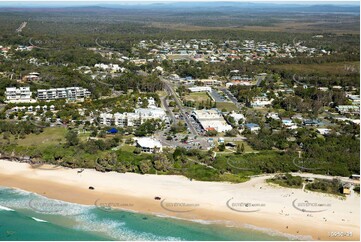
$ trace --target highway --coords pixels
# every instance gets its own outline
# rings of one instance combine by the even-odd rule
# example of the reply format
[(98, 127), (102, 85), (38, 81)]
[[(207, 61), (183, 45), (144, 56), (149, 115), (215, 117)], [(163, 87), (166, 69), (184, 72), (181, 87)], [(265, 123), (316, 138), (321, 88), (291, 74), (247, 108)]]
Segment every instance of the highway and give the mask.
[(185, 121), (192, 135), (198, 135), (197, 131), (196, 130), (193, 126), (191, 122), (189, 120), (188, 115), (185, 114), (184, 109), (182, 104), (172, 87), (169, 81), (165, 79), (162, 77), (160, 77), (160, 80), (164, 83), (164, 87), (166, 91), (167, 91), (169, 95), (172, 95), (179, 109), (180, 114), (184, 117), (184, 121)]

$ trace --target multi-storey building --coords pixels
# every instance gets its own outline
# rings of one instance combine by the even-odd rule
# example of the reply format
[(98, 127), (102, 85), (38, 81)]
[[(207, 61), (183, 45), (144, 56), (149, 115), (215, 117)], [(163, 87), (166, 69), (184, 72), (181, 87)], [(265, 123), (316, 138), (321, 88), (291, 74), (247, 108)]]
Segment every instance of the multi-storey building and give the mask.
[(5, 93), (6, 101), (9, 102), (31, 102), (32, 98), (31, 100), (32, 92), (30, 91), (30, 87), (22, 87), (18, 88), (14, 87), (7, 87)]
[(165, 112), (163, 109), (159, 108), (138, 108), (140, 109), (135, 109), (135, 113), (117, 113), (113, 114), (107, 113), (101, 113), (99, 117), (100, 121), (100, 124), (105, 125), (109, 125), (114, 124), (115, 126), (122, 127), (129, 127), (138, 126), (142, 124), (147, 120), (151, 120), (151, 119), (155, 120), (158, 119), (162, 121), (165, 121), (167, 117)]
[(39, 100), (46, 100), (65, 99), (70, 99), (74, 100), (79, 99), (90, 97), (91, 93), (89, 90), (81, 87), (69, 87), (65, 88), (61, 88), (43, 89), (39, 89), (37, 92), (37, 96)]

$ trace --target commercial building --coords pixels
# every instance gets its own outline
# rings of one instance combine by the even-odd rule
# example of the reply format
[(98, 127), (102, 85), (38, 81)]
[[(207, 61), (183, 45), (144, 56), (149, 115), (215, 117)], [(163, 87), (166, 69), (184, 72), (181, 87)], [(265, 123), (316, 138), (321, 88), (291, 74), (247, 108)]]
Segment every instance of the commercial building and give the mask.
[(212, 88), (208, 86), (196, 86), (188, 88), (191, 92), (211, 92), (212, 90)]
[(140, 116), (142, 121), (142, 124), (145, 120), (154, 119), (159, 119), (163, 121), (165, 120), (167, 116), (164, 110), (161, 108), (153, 107), (155, 108), (141, 108), (135, 109), (135, 114)]
[(195, 81), (203, 83), (204, 85), (209, 86), (215, 85), (218, 86), (222, 84), (222, 82), (218, 80), (212, 79), (198, 79)]
[(211, 109), (209, 110), (196, 110), (192, 112), (192, 115), (202, 127), (205, 131), (211, 130), (215, 130), (218, 132), (223, 132), (228, 131), (232, 129), (232, 126), (228, 124), (227, 123), (221, 113), (218, 109)]
[(135, 138), (137, 147), (141, 148), (142, 152), (151, 153), (163, 152), (162, 151), (162, 144), (158, 141), (152, 138), (148, 137)]

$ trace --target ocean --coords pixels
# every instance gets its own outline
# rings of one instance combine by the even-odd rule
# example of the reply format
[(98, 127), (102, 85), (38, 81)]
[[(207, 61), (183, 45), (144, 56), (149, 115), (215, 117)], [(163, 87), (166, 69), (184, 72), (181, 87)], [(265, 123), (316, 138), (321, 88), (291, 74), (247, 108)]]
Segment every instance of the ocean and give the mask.
[(0, 187), (0, 240), (6, 240), (10, 241), (21, 240), (59, 240), (63, 241), (68, 240), (76, 241), (93, 240), (206, 240), (210, 241), (219, 240), (289, 240), (294, 238), (279, 234), (252, 228), (237, 228), (206, 222), (208, 221), (187, 221), (169, 217), (153, 215), (148, 215), (132, 212), (125, 211), (104, 209), (96, 206), (89, 206), (69, 203), (51, 199), (32, 193), (15, 189)]

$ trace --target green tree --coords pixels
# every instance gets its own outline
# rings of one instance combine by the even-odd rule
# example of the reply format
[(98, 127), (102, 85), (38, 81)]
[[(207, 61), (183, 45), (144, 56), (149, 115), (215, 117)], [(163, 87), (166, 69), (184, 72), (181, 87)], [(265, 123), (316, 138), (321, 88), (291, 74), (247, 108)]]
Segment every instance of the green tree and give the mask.
[(77, 146), (79, 143), (79, 139), (76, 131), (69, 131), (66, 136), (67, 145), (70, 146)]

